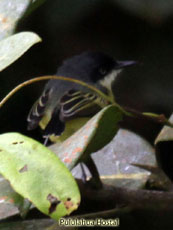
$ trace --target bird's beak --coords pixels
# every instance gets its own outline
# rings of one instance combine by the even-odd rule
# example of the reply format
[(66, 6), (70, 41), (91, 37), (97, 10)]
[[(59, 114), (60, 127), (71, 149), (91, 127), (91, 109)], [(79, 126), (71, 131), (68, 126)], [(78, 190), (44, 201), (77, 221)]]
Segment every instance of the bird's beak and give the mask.
[(133, 65), (135, 65), (139, 62), (135, 61), (116, 61), (116, 64), (115, 68), (118, 69), (119, 69)]

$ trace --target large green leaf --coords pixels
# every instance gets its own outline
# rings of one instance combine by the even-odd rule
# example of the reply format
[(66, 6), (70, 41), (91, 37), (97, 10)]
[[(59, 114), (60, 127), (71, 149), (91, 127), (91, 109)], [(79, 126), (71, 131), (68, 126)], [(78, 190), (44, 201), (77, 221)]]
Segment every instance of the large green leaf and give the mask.
[(73, 210), (77, 209), (80, 201), (80, 196), (78, 188), (76, 183), (72, 175), (64, 165), (58, 158), (57, 156), (44, 146), (36, 141), (17, 133), (9, 133), (0, 135), (0, 172), (5, 178), (9, 180), (13, 188), (17, 192), (25, 198), (29, 199), (39, 210), (55, 219), (58, 219), (63, 216), (70, 214)]
[(118, 125), (117, 124), (122, 118), (122, 114), (116, 106), (112, 105), (111, 105), (104, 108), (91, 119), (79, 130), (69, 138), (66, 140), (60, 145), (55, 144), (51, 148), (60, 158), (66, 165), (70, 170), (76, 165), (81, 157), (86, 157), (88, 153), (89, 154), (94, 152), (100, 149), (110, 142), (115, 135), (118, 129)]
[(0, 42), (0, 71), (1, 71), (7, 67), (15, 61), (21, 56), (32, 46), (37, 43), (41, 41), (41, 39), (37, 34), (30, 32), (23, 32), (16, 34), (9, 37), (1, 41)]

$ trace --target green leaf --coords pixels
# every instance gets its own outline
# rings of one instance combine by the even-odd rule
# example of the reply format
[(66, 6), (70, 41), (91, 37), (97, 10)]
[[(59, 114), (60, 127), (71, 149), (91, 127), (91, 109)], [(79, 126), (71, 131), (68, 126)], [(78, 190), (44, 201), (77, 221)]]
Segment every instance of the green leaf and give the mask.
[(100, 149), (110, 142), (115, 135), (118, 129), (117, 123), (122, 119), (122, 114), (115, 105), (111, 105), (104, 108), (91, 119), (79, 130), (69, 138), (62, 143), (62, 144), (58, 146), (57, 144), (53, 145), (51, 148), (60, 158), (66, 165), (70, 170), (76, 165), (81, 157), (86, 157), (87, 155), (92, 153)]
[(0, 42), (0, 71), (1, 71), (7, 67), (15, 61), (27, 51), (30, 47), (39, 42), (41, 42), (41, 38), (36, 34), (31, 32), (23, 32), (16, 34), (9, 37), (1, 41)]
[(63, 163), (59, 160), (57, 156), (44, 146), (32, 139), (17, 133), (8, 133), (0, 135), (0, 172), (5, 178), (9, 180), (11, 184), (15, 191), (32, 202), (39, 210), (46, 214), (51, 216), (54, 219), (58, 219), (63, 216), (70, 214), (73, 210), (77, 209), (80, 201), (80, 196), (78, 188), (76, 183), (73, 177)]

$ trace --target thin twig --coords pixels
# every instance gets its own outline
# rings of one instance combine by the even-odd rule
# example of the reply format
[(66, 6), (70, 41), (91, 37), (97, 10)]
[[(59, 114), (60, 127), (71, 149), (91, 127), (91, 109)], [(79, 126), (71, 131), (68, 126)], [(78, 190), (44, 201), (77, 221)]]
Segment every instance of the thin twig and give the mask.
[(127, 107), (124, 107), (124, 110), (128, 112), (126, 113), (129, 113), (130, 116), (139, 118), (144, 119), (146, 119), (160, 124), (170, 126), (168, 127), (173, 127), (173, 124), (166, 118), (164, 114), (157, 114), (153, 113), (141, 112), (135, 110)]

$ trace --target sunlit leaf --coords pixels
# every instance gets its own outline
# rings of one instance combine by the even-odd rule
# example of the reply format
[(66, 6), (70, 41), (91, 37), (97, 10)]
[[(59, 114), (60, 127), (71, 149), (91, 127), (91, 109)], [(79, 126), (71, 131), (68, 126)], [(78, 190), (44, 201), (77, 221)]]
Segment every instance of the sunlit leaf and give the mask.
[(0, 71), (1, 71), (7, 67), (15, 61), (21, 56), (32, 46), (37, 43), (41, 41), (41, 39), (37, 34), (30, 32), (23, 32), (16, 34), (9, 37), (1, 41), (0, 42)]

